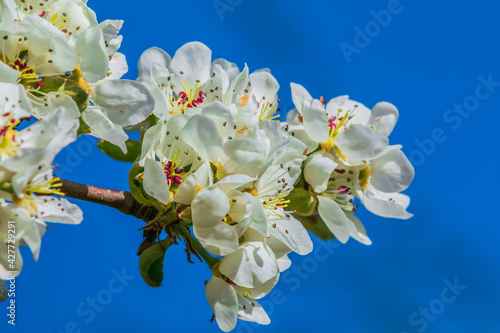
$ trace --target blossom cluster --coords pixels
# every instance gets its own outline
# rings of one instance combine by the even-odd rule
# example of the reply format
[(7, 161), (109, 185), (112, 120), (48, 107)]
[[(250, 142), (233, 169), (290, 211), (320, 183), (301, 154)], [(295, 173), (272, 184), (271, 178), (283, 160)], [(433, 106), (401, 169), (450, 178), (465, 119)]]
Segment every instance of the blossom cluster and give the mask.
[[(148, 284), (159, 287), (158, 262), (162, 263), (168, 246), (184, 240), (189, 261), (192, 254), (206, 261), (211, 271), (205, 291), (219, 327), (226, 333), (234, 329), (238, 319), (269, 325), (270, 319), (258, 301), (277, 285), (281, 273), (291, 266), (290, 254), (307, 255), (312, 251), (313, 244), (308, 231), (325, 240), (335, 238), (344, 243), (351, 237), (365, 244), (372, 244), (363, 225), (355, 215), (358, 201), (374, 214), (385, 217), (409, 219), (409, 198), (400, 192), (408, 187), (414, 176), (413, 168), (399, 146), (389, 145), (389, 137), (398, 119), (398, 110), (391, 104), (383, 102), (370, 109), (344, 95), (325, 102), (323, 98), (315, 99), (302, 86), (292, 83), (292, 98), (296, 108), (288, 113), (286, 121), (279, 121), (278, 82), (268, 69), (251, 71), (246, 64), (243, 69), (224, 59), (212, 59), (211, 49), (199, 42), (186, 43), (172, 56), (156, 46), (146, 50), (139, 60), (137, 81), (120, 79), (128, 70), (125, 56), (117, 52), (123, 39), (119, 34), (123, 21), (107, 20), (99, 23), (85, 0), (40, 0), (37, 4), (26, 0), (0, 0), (0, 279), (7, 280), (10, 271), (21, 272), (22, 261), (20, 253), (10, 257), (8, 221), (16, 221), (15, 243), (29, 246), (36, 261), (47, 222), (78, 224), (84, 219), (80, 208), (64, 198), (63, 181), (54, 175), (54, 159), (61, 150), (82, 135), (91, 135), (100, 139), (99, 148), (109, 157), (126, 162), (133, 162), (128, 179), (135, 206), (152, 208), (155, 213), (144, 228), (144, 241), (139, 250), (141, 275)], [(140, 141), (131, 140), (126, 132), (139, 132)]]
[(206, 285), (206, 294), (220, 328), (225, 331), (232, 331), (238, 318), (266, 325), (270, 320), (257, 300), (269, 293), (279, 280), (279, 275), (292, 264), (287, 254), (307, 255), (312, 249), (312, 243), (305, 226), (308, 218), (320, 219), (329, 232), (343, 243), (350, 237), (366, 244), (371, 244), (364, 227), (354, 215), (355, 195), (373, 213), (386, 217), (407, 218), (411, 215), (405, 211), (409, 201), (405, 195), (397, 193), (407, 188), (413, 177), (413, 168), (398, 146), (389, 146), (387, 138), (395, 125), (399, 113), (390, 103), (380, 103), (371, 110), (345, 96), (332, 99), (326, 106), (323, 99), (314, 100), (303, 87), (292, 83), (293, 100), (297, 108), (288, 114), (287, 122), (277, 121), (279, 83), (267, 69), (250, 72), (246, 65), (242, 71), (235, 65), (223, 59), (211, 60), (211, 50), (201, 43), (193, 42), (183, 46), (171, 57), (161, 49), (152, 48), (144, 52), (139, 62), (139, 81), (146, 83), (156, 101), (154, 115), (159, 121), (144, 134), (141, 155), (137, 162), (142, 168), (134, 176), (145, 196), (162, 203), (166, 211), (190, 211), (184, 219), (193, 227), (194, 235), (208, 252), (218, 258), (211, 267), (213, 275)]
[[(94, 12), (86, 5), (86, 1), (60, 0), (42, 0), (38, 2), (22, 0), (1, 0), (0, 5), (0, 219), (0, 280), (5, 280), (19, 273), (23, 265), (18, 245), (29, 246), (36, 261), (39, 255), (42, 237), (47, 227), (46, 222), (78, 224), (84, 219), (80, 208), (62, 197), (60, 179), (54, 176), (54, 158), (65, 147), (76, 140), (78, 135), (87, 134), (112, 142), (125, 150), (125, 143), (128, 138), (123, 129), (142, 121), (149, 116), (155, 104), (145, 85), (138, 82), (118, 79), (128, 70), (125, 57), (117, 52), (123, 38), (118, 34), (123, 22), (108, 20), (98, 23)], [(8, 230), (9, 221), (15, 222), (15, 230)]]

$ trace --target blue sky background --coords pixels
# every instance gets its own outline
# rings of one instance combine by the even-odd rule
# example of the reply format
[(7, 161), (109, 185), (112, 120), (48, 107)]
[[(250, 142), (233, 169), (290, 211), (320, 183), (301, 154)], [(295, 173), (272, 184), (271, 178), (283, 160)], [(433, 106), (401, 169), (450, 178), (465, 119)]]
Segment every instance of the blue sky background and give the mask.
[[(482, 78), (500, 82), (500, 58), (498, 0), (461, 1), (401, 0), (399, 6), (388, 0), (318, 1), (298, 1), (233, 0), (228, 11), (218, 13), (211, 0), (164, 1), (90, 1), (88, 5), (95, 10), (99, 20), (114, 18), (124, 20), (122, 52), (128, 57), (130, 72), (125, 78), (135, 79), (137, 59), (144, 50), (152, 46), (164, 48), (171, 55), (184, 43), (195, 40), (203, 42), (213, 50), (214, 58), (222, 57), (254, 70), (268, 66), (281, 84), (282, 111), (292, 109), (289, 82), (301, 83), (315, 96), (329, 98), (346, 94), (370, 107), (381, 101), (388, 101), (399, 107), (400, 119), (390, 139), (392, 144), (400, 144), (415, 164), (416, 178), (407, 192), (413, 199), (409, 210), (416, 216), (407, 221), (378, 218), (360, 208), (358, 215), (364, 223), (374, 244), (368, 247), (351, 240), (341, 247), (336, 240), (326, 245), (315, 239), (316, 251), (308, 257), (291, 256), (294, 264), (264, 303), (273, 322), (267, 328), (239, 323), (235, 332), (484, 332), (499, 332), (500, 272), (498, 237), (500, 229), (496, 206), (498, 185), (500, 87), (479, 88), (485, 99), (474, 105), (476, 90)], [(79, 226), (52, 225), (44, 237), (39, 263), (34, 263), (25, 250), (23, 274), (17, 280), (17, 327), (8, 331), (27, 332), (219, 332), (217, 325), (209, 323), (212, 313), (204, 294), (203, 281), (211, 277), (205, 263), (188, 264), (182, 246), (169, 248), (166, 256), (165, 279), (162, 288), (152, 289), (141, 280), (135, 253), (141, 241), (141, 222), (104, 207), (80, 202), (86, 220)], [(83, 138), (57, 157), (59, 165), (67, 167), (63, 177), (71, 180), (116, 189), (127, 189), (126, 177), (129, 165), (110, 161), (93, 145), (95, 139)], [(97, 296), (113, 295), (108, 304), (93, 314), (84, 303)], [(122, 291), (112, 295), (108, 290), (115, 274), (124, 271), (132, 280), (114, 286)], [(466, 288), (448, 304), (442, 301), (443, 292), (448, 299), (454, 294), (444, 289), (455, 281)], [(371, 11), (378, 12), (392, 8), (390, 24), (377, 25)], [(465, 101), (474, 112), (459, 114), (447, 110)], [(356, 40), (356, 27), (363, 31), (369, 28), (370, 40)], [(358, 47), (356, 52), (347, 57), (339, 45)], [(417, 312), (428, 307), (432, 309), (427, 318)], [(7, 326), (5, 316), (0, 321), (0, 329), (3, 333)]]

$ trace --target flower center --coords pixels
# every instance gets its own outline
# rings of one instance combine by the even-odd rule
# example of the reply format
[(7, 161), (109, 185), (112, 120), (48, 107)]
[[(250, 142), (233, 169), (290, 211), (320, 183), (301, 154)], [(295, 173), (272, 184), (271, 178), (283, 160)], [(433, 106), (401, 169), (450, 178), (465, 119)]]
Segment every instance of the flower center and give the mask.
[(1, 116), (5, 118), (4, 125), (0, 126), (0, 157), (9, 157), (15, 155), (17, 152), (18, 145), (17, 138), (19, 132), (13, 128), (18, 125), (21, 121), (16, 121), (13, 117), (13, 112), (7, 112)]
[(354, 116), (353, 114), (354, 110), (348, 110), (345, 115), (341, 116), (342, 109), (339, 108), (336, 116), (331, 116), (328, 120), (329, 131), (329, 135), (328, 139), (320, 144), (324, 152), (326, 153), (332, 149), (342, 160), (346, 161), (348, 160), (344, 153), (338, 148), (335, 142), (337, 135), (347, 129), (349, 122)]
[(168, 184), (171, 185), (174, 183), (180, 185), (182, 182), (182, 177), (184, 173), (184, 169), (179, 167), (182, 161), (182, 160), (179, 159), (180, 151), (181, 150), (179, 150), (172, 160), (162, 164), (165, 175), (166, 175)]
[(175, 98), (170, 97), (170, 102), (173, 108), (170, 112), (172, 114), (184, 114), (187, 109), (191, 108), (195, 108), (199, 106), (205, 102), (206, 93), (202, 91), (202, 85), (197, 82), (193, 88), (189, 87), (189, 83), (187, 81), (184, 83), (180, 83), (184, 91), (179, 92)]
[(61, 16), (63, 17), (60, 17), (58, 12), (51, 14), (51, 10), (43, 10), (39, 16), (47, 20), (48, 21), (64, 33), (68, 34), (71, 37), (72, 33), (68, 31), (64, 25), (67, 21), (67, 14), (63, 12)]
[(277, 110), (277, 106), (272, 104), (273, 103), (266, 102), (262, 107), (260, 111), (259, 118), (259, 122), (265, 121), (272, 120), (276, 118), (279, 118), (279, 114), (275, 114)]
[(287, 207), (289, 202), (290, 204), (290, 200), (285, 200), (285, 198), (284, 197), (288, 194), (285, 192), (276, 197), (277, 198), (267, 200), (262, 202), (264, 208), (270, 211), (276, 215), (281, 218), (283, 218), (283, 216), (276, 211), (279, 209), (283, 209)]
[[(51, 179), (47, 179), (48, 175), (39, 174), (38, 177), (43, 177), (41, 181), (36, 179), (31, 182), (27, 187), (25, 191), (25, 195), (21, 198), (14, 194), (12, 201), (16, 206), (23, 208), (32, 216), (38, 216), (38, 209), (35, 203), (35, 198), (39, 195), (46, 196), (50, 195), (54, 195), (65, 196), (65, 193), (60, 191), (60, 187), (62, 187), (62, 183), (59, 182), (61, 179), (56, 177)], [(39, 213), (43, 215), (43, 212)]]
[(340, 168), (334, 170), (329, 181), (327, 189), (322, 195), (329, 198), (333, 200), (344, 210), (349, 211), (353, 211), (356, 209), (353, 205), (353, 199), (351, 189), (352, 191), (354, 176), (354, 171)]

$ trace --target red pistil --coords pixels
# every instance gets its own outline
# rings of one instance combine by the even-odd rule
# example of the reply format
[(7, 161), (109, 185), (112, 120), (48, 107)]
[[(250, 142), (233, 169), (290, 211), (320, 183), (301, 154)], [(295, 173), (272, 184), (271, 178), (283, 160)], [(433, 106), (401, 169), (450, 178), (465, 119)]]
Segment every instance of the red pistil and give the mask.
[(344, 194), (349, 192), (350, 188), (346, 186), (340, 186), (338, 189), (340, 192)]
[(236, 286), (236, 283), (231, 280), (232, 279), (226, 278), (226, 282), (234, 286)]

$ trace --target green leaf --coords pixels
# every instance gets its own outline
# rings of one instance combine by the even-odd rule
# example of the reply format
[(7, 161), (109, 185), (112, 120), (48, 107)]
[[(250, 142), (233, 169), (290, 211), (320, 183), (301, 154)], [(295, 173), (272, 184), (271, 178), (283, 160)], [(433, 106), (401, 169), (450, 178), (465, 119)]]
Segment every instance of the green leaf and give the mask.
[(141, 255), (139, 261), (139, 269), (142, 277), (147, 284), (152, 287), (157, 287), (161, 286), (163, 279), (164, 274), (163, 271), (163, 263), (166, 251), (171, 244), (171, 240), (165, 240), (160, 243), (156, 243), (147, 248)]
[(303, 225), (306, 229), (315, 235), (320, 239), (326, 241), (331, 240), (336, 238), (328, 228), (324, 222), (319, 215), (305, 216), (301, 216), (295, 213), (294, 217), (298, 219)]
[(118, 146), (104, 140), (100, 140), (97, 144), (100, 150), (108, 156), (118, 161), (127, 162), (133, 162), (140, 156), (141, 152), (141, 145), (139, 141), (132, 140), (131, 138), (126, 141), (127, 152), (125, 155)]
[(288, 208), (296, 211), (296, 214), (303, 216), (310, 216), (314, 215), (318, 213), (318, 201), (315, 195), (308, 191), (303, 188), (297, 187), (288, 195), (287, 200), (290, 200), (290, 203), (288, 204)]

